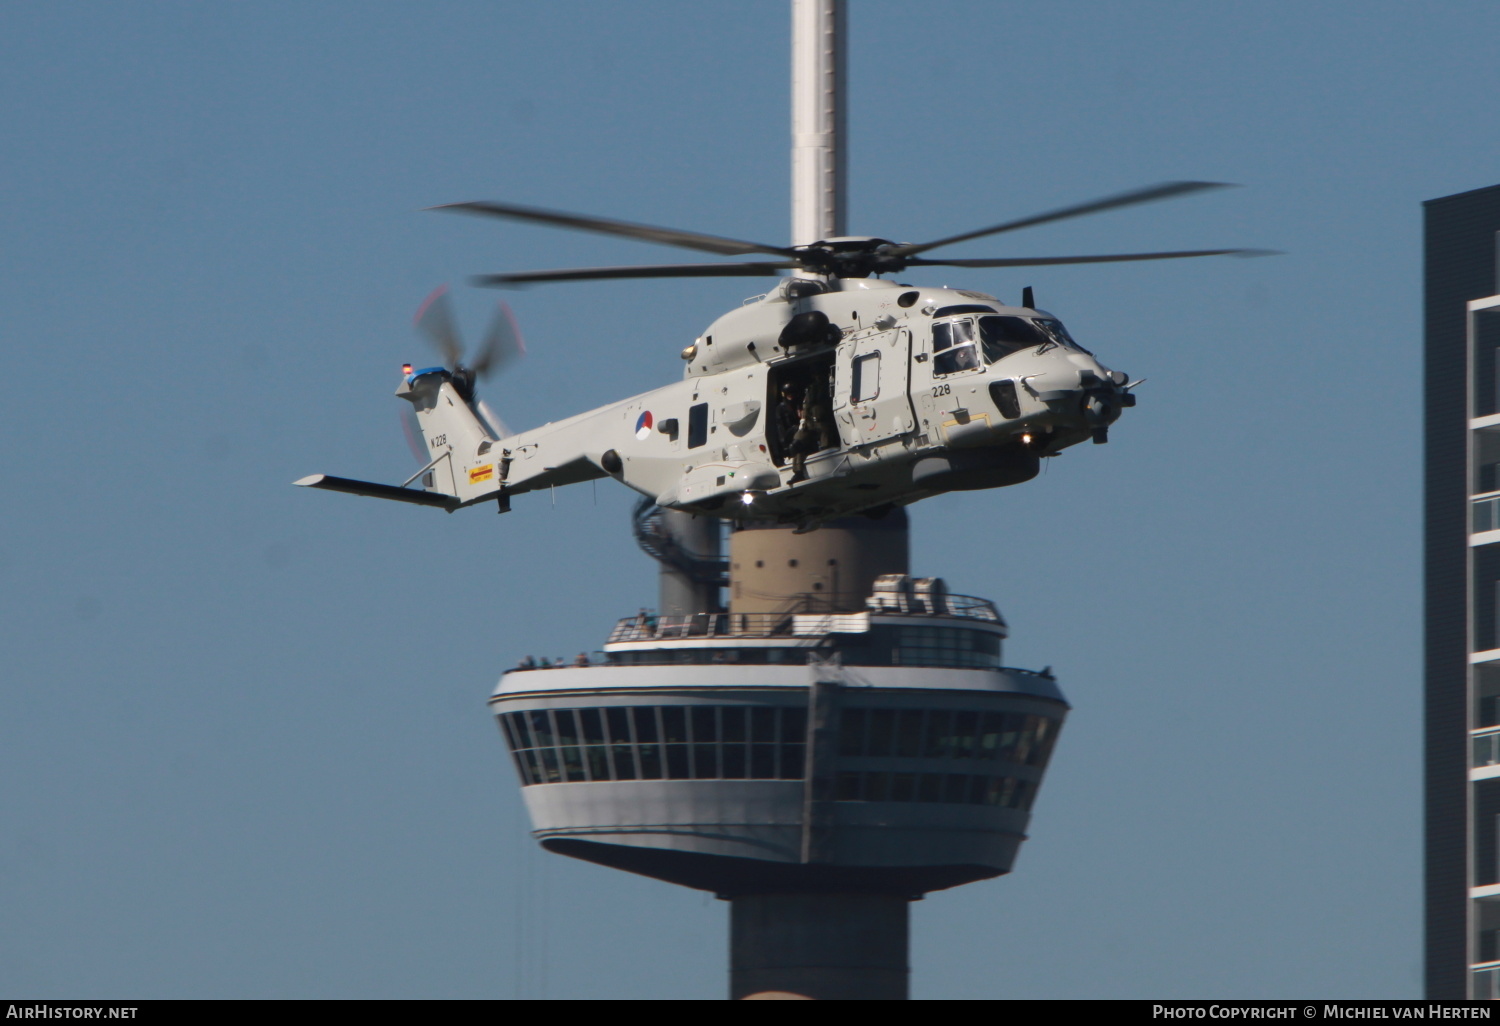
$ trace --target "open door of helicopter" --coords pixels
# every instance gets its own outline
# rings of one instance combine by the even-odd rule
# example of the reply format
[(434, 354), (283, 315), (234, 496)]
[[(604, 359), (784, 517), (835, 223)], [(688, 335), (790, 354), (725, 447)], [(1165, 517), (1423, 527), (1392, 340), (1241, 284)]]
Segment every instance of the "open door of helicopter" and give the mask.
[(828, 349), (802, 358), (773, 365), (768, 376), (768, 408), (770, 415), (766, 420), (766, 436), (770, 454), (776, 466), (784, 466), (800, 449), (803, 457), (839, 447), (839, 434), (832, 415), (831, 391), (833, 387), (836, 353)]
[(910, 394), (911, 331), (899, 328), (873, 329), (853, 334), (838, 346), (834, 415), (846, 446), (867, 445), (905, 434), (913, 429), (915, 422)]

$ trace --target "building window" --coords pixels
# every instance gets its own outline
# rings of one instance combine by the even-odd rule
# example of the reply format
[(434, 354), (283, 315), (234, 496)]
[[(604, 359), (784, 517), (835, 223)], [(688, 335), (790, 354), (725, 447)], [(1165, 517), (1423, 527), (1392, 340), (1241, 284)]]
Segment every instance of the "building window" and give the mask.
[(1500, 545), (1485, 545), (1471, 549), (1472, 585), (1472, 596), (1471, 607), (1474, 651), (1483, 651), (1500, 647), (1500, 632), (1497, 628), (1497, 620), (1500, 616)]
[(497, 718), (512, 753), (523, 785), (569, 782), (674, 779), (803, 779), (805, 768), (806, 710), (800, 707), (742, 706), (638, 706), (601, 709), (545, 710), (500, 714)]
[(903, 773), (897, 772), (869, 771), (865, 772), (840, 772), (836, 779), (836, 802), (909, 802), (984, 805), (1029, 811), (1038, 789), (1035, 782), (1009, 777), (993, 777), (973, 774)]
[(892, 629), (892, 663), (896, 665), (980, 668), (998, 666), (1001, 640), (993, 633), (961, 628), (939, 627), (901, 627)]
[(1471, 504), (1471, 533), (1476, 534), (1500, 529), (1500, 496), (1476, 501)]
[(1474, 490), (1477, 493), (1500, 491), (1500, 463), (1480, 460), (1477, 465), (1475, 473)]
[(1476, 962), (1484, 963), (1500, 961), (1500, 937), (1500, 930), (1494, 929), (1481, 929), (1478, 933), (1477, 956)]
[(1500, 731), (1478, 735), (1472, 739), (1472, 766), (1479, 767), (1500, 764)]
[(1009, 762), (1041, 768), (1045, 767), (1057, 734), (1058, 720), (1038, 715), (987, 711), (888, 709), (844, 709), (840, 717), (839, 755), (849, 757), (945, 759), (970, 762)]
[(1477, 702), (1476, 727), (1489, 727), (1500, 726), (1500, 695), (1480, 695)]
[(1486, 886), (1500, 883), (1500, 777), (1477, 780), (1472, 787), (1472, 886)]

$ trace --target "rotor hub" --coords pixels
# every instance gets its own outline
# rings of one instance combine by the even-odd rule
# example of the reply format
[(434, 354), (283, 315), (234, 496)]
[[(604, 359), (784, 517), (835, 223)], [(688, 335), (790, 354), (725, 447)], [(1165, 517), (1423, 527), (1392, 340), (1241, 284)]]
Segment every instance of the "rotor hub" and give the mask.
[(849, 278), (862, 278), (875, 274), (900, 271), (906, 267), (906, 261), (895, 252), (896, 244), (888, 240), (874, 237), (837, 237), (794, 248), (794, 254), (803, 269), (817, 273)]

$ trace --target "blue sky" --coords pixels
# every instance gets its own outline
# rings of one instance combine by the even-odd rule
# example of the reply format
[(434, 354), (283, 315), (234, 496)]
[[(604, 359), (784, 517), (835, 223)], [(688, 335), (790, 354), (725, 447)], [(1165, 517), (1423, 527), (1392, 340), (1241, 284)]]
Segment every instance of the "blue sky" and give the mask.
[[(613, 620), (655, 600), (654, 566), (628, 538), (629, 493), (608, 482), (518, 500), (513, 514), (443, 513), (292, 489), (311, 471), (399, 482), (415, 468), (400, 435), (398, 365), (425, 356), (409, 318), (432, 286), (451, 281), (461, 318), (476, 335), (497, 296), (461, 285), (474, 272), (692, 258), (649, 245), (419, 211), (437, 203), (493, 198), (776, 242), (788, 236), (788, 16), (785, 4), (557, 3), (0, 5), (0, 286), (8, 363), (1, 554), (0, 993), (61, 997), (718, 997), (725, 990), (726, 906), (698, 893), (540, 853), (527, 838), (517, 786), (483, 702), (500, 671), (524, 655), (597, 648)], [(1482, 3), (855, 3), (850, 16), (851, 231), (918, 241), (1165, 179), (1223, 180), (1245, 187), (955, 246), (947, 256), (990, 256), (1242, 246), (1285, 250), (1271, 259), (905, 275), (1017, 297), (1025, 284), (1108, 364), (1149, 380), (1106, 446), (1073, 449), (1032, 484), (939, 498), (913, 508), (915, 570), (996, 600), (1013, 626), (1007, 663), (1055, 667), (1073, 708), (1013, 875), (930, 897), (914, 907), (913, 994), (922, 997), (1412, 997), (1420, 995), (1419, 615), (1420, 201), (1498, 182), (1496, 8)], [(514, 428), (530, 426), (654, 387), (681, 373), (677, 350), (756, 285), (732, 280), (542, 286), (509, 296), (530, 345), (527, 360), (484, 394)]]

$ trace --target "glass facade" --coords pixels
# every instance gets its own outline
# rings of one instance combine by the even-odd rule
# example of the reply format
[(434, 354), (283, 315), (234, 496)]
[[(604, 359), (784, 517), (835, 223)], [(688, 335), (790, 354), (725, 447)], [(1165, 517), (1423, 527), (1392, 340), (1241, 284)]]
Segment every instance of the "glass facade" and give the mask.
[(612, 665), (699, 665), (744, 664), (759, 665), (789, 663), (801, 664), (806, 662), (806, 649), (793, 648), (750, 647), (739, 648), (714, 647), (663, 649), (659, 648), (645, 648), (605, 653), (607, 662)]
[(1471, 531), (1476, 534), (1500, 529), (1500, 497), (1492, 497), (1475, 501), (1471, 505)]
[(498, 719), (512, 751), (523, 785), (570, 782), (677, 779), (803, 779), (805, 759), (806, 711), (802, 707), (742, 706), (636, 706), (598, 709), (539, 710), (499, 714)]
[(984, 762), (1011, 762), (1044, 769), (1057, 736), (1058, 720), (1031, 714), (950, 710), (892, 709), (844, 709), (840, 715), (839, 754), (844, 757), (886, 757)]
[(874, 629), (877, 651), (886, 649), (881, 641), (888, 641), (892, 665), (974, 668), (996, 667), (999, 663), (1000, 638), (993, 633), (962, 628), (942, 627), (914, 627), (888, 628)]
[(1470, 536), (1500, 529), (1500, 506), (1492, 494), (1500, 489), (1500, 426), (1487, 420), (1500, 412), (1500, 296), (1496, 296), (1496, 234), (1500, 229), (1500, 186), (1429, 200), (1424, 205), (1424, 330), (1425, 562), (1424, 729), (1426, 995), (1433, 999), (1492, 998), (1497, 995), (1494, 942), (1487, 935), (1500, 927), (1500, 903), (1490, 891), (1500, 880), (1500, 778), (1485, 775), (1496, 764), (1495, 708), (1500, 660), (1475, 657), (1500, 647), (1500, 544), (1472, 545)]
[(1482, 767), (1500, 764), (1500, 730), (1486, 733), (1475, 734), (1472, 739), (1472, 766), (1477, 767)]
[(840, 772), (837, 776), (837, 800), (843, 802), (853, 801), (876, 802), (911, 802), (988, 805), (1029, 811), (1037, 790), (1036, 782), (1009, 777), (997, 777), (967, 774), (911, 773), (871, 771), (867, 772)]
[[(676, 779), (802, 780), (805, 774), (807, 713), (802, 707), (748, 706), (633, 706), (629, 707), (539, 710), (498, 714), (498, 721), (512, 751), (523, 786), (552, 783)], [(1006, 763), (1044, 768), (1057, 734), (1058, 720), (1036, 715), (947, 709), (844, 709), (840, 713), (838, 755), (843, 766), (837, 772), (837, 800), (960, 803), (1029, 809), (1037, 788), (1035, 782), (1002, 774)], [(868, 767), (869, 759), (888, 760), (885, 767)]]

